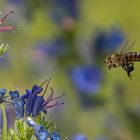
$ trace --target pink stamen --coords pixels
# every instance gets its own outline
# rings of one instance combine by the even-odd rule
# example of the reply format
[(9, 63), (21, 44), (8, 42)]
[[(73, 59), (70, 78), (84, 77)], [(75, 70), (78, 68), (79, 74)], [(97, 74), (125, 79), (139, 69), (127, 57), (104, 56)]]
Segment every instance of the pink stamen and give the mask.
[(51, 108), (57, 105), (63, 105), (65, 103), (61, 102), (63, 103), (55, 102), (57, 103), (47, 106), (45, 106), (45, 109)]
[(50, 100), (52, 101), (57, 99), (65, 95), (65, 93), (62, 93), (62, 94)]
[(47, 105), (52, 99), (54, 95), (53, 89), (51, 93), (44, 103), (44, 105)]
[(51, 78), (50, 78), (47, 84), (44, 92), (42, 96), (44, 96), (44, 95), (46, 92), (48, 88), (49, 84), (51, 80)]
[(13, 29), (17, 27), (15, 26), (4, 26), (0, 27), (0, 32), (5, 32), (11, 29)]
[(45, 80), (40, 86), (41, 87), (49, 80)]
[(14, 13), (14, 11), (10, 11), (9, 13), (5, 15), (1, 20), (0, 18), (0, 24), (4, 22), (7, 17), (12, 13)]

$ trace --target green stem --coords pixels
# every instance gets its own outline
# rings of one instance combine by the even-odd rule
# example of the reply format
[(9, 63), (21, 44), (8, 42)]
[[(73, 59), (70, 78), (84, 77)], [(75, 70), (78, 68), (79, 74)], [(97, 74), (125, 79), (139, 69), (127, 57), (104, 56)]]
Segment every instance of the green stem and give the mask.
[(2, 134), (2, 138), (3, 140), (7, 140), (7, 122), (6, 117), (5, 108), (3, 104), (1, 104), (1, 107), (3, 119), (3, 123)]

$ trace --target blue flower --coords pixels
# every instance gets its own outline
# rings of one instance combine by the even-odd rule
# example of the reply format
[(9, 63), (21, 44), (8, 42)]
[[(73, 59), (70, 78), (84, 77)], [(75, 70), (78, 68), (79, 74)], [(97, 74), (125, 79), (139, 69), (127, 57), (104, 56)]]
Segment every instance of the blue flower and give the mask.
[[(18, 91), (10, 91), (9, 93), (13, 102), (13, 106), (15, 110), (17, 118), (23, 118), (26, 112), (27, 117), (28, 116), (32, 115), (32, 117), (36, 117), (37, 116), (42, 112), (46, 114), (48, 109), (58, 105), (61, 105), (65, 103), (59, 102), (58, 101), (54, 103), (52, 102), (56, 100), (64, 95), (64, 93), (61, 95), (57, 97), (54, 97), (54, 92), (52, 88), (51, 87), (51, 92), (48, 98), (46, 99), (44, 99), (44, 95), (46, 92), (49, 85), (50, 79), (47, 84), (43, 94), (41, 95), (37, 95), (40, 94), (43, 90), (43, 88), (42, 87), (44, 83), (46, 83), (47, 79), (43, 84), (40, 85), (42, 86), (34, 85), (32, 88), (32, 90), (26, 89), (26, 93), (20, 96)], [(24, 109), (25, 107), (25, 111)]]
[(32, 112), (35, 101), (38, 94), (41, 93), (42, 89), (43, 91), (43, 88), (37, 85), (34, 85), (31, 91), (31, 92), (27, 98), (26, 105), (26, 110), (27, 116), (31, 116), (30, 115)]
[(92, 50), (95, 56), (95, 57), (99, 57), (113, 52), (121, 46), (125, 39), (123, 34), (121, 30), (116, 29), (112, 29), (112, 30), (108, 32), (106, 31), (101, 31), (97, 33), (96, 31), (96, 36), (94, 37), (93, 44), (93, 50)]
[(7, 89), (4, 88), (0, 89), (0, 105), (2, 103), (11, 104), (11, 103), (8, 98), (8, 96), (5, 96), (6, 92), (6, 90)]
[(17, 119), (23, 118), (24, 116), (24, 106), (25, 102), (24, 98), (19, 97), (19, 93), (16, 89), (16, 91), (10, 91), (9, 94), (10, 95), (13, 102), (13, 106), (16, 114)]
[(50, 3), (51, 4), (52, 4), (54, 8), (50, 9), (52, 10), (52, 15), (54, 20), (59, 23), (63, 20), (63, 18), (67, 17), (76, 18), (78, 17), (78, 1), (76, 0), (51, 0)]
[(61, 139), (60, 135), (56, 132), (53, 132), (51, 135), (51, 140), (61, 140)]
[(19, 98), (19, 91), (15, 90), (17, 91), (10, 91), (9, 94), (10, 95), (12, 100), (15, 99)]
[(6, 92), (6, 90), (7, 89), (3, 88), (1, 89), (0, 90), (0, 102), (2, 100)]
[[(7, 123), (7, 127), (10, 128), (14, 125), (15, 119), (15, 115), (13, 114), (15, 114), (13, 109), (11, 108), (13, 107), (6, 107), (5, 105), (5, 110)], [(0, 107), (0, 129), (2, 129), (3, 123), (3, 119), (1, 109)]]
[(27, 121), (30, 126), (33, 127), (35, 135), (36, 136), (38, 140), (47, 140), (47, 138), (48, 138), (50, 134), (49, 133), (45, 128), (44, 130), (44, 127), (35, 123), (29, 116), (27, 120)]
[(78, 134), (74, 136), (73, 135), (72, 140), (87, 140), (87, 137), (83, 134)]
[[(51, 92), (48, 98), (46, 99), (44, 99), (44, 94), (45, 94), (49, 84), (50, 80), (49, 80), (47, 84), (44, 92), (43, 95), (39, 96), (36, 95), (41, 92), (43, 90), (41, 86), (33, 86), (33, 88), (29, 95), (28, 96), (26, 100), (27, 100), (26, 103), (26, 112), (27, 116), (30, 116), (32, 113), (33, 118), (34, 117), (38, 116), (41, 111), (46, 114), (47, 114), (47, 111), (48, 109), (58, 105), (64, 104), (60, 102), (56, 102), (52, 104), (49, 104), (53, 101), (54, 101), (64, 95), (65, 94), (63, 94), (59, 96), (54, 98), (53, 95), (54, 97), (54, 93), (52, 88), (51, 87)], [(34, 90), (34, 87), (38, 87), (36, 88)], [(32, 105), (31, 103), (32, 101)]]
[[(15, 118), (13, 109), (10, 107), (5, 107), (6, 117), (7, 121), (7, 125), (9, 129), (12, 125), (13, 125), (14, 121)], [(1, 89), (0, 90), (0, 104), (5, 102), (5, 103), (9, 104), (8, 103), (12, 104), (11, 103), (7, 98), (9, 96), (5, 96), (6, 92), (6, 90), (7, 89), (3, 88)], [(2, 112), (1, 111), (1, 107), (0, 110), (0, 129), (2, 129), (3, 121)]]
[(79, 66), (75, 67), (70, 71), (70, 75), (72, 82), (76, 88), (80, 93), (92, 94), (96, 94), (99, 91), (101, 82), (103, 77), (102, 78), (102, 74), (101, 70), (93, 66), (80, 66), (78, 67)]
[(8, 0), (8, 2), (14, 5), (23, 5), (25, 1), (26, 0)]
[(42, 41), (38, 42), (35, 46), (36, 52), (37, 50), (43, 53), (44, 55), (49, 56), (59, 56), (65, 53), (66, 49), (66, 44), (64, 40), (65, 39), (59, 38), (54, 39), (56, 40), (49, 41), (45, 42), (47, 41)]
[(66, 95), (64, 93), (59, 96), (55, 97), (54, 96), (54, 92), (52, 88), (51, 87), (51, 92), (48, 98), (46, 99), (44, 99), (44, 95), (48, 87), (49, 81), (48, 83), (45, 90), (43, 95), (41, 96), (37, 96), (37, 98), (35, 100), (34, 105), (32, 111), (32, 116), (34, 117), (38, 115), (39, 115), (39, 114), (41, 111), (46, 114), (47, 114), (47, 110), (50, 108), (54, 107), (55, 106), (65, 104), (62, 102), (58, 102), (58, 101), (54, 103), (52, 102), (63, 96), (64, 95)]

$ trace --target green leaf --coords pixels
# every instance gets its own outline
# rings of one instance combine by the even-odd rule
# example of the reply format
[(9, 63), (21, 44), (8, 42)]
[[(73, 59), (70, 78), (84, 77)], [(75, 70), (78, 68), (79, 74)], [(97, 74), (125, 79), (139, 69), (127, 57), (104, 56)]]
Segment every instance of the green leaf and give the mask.
[(46, 130), (49, 130), (53, 128), (56, 128), (56, 124), (51, 120), (50, 121), (48, 120), (47, 119), (45, 115), (40, 114), (39, 116), (35, 118), (36, 123), (43, 126)]
[(0, 47), (0, 56), (4, 54), (9, 48), (8, 44), (4, 45), (3, 43)]
[(12, 128), (11, 130), (10, 128), (9, 133), (12, 140), (20, 140), (20, 139)]
[(34, 134), (33, 129), (27, 124), (25, 120), (21, 119), (17, 120), (16, 119), (15, 128), (14, 129), (10, 129), (9, 133), (10, 133), (12, 140), (30, 140)]

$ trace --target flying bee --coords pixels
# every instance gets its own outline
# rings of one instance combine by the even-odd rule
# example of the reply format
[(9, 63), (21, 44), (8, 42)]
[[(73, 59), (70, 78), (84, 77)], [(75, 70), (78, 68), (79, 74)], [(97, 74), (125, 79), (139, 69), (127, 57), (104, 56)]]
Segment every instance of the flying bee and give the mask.
[(133, 42), (131, 43), (133, 44), (128, 45), (128, 41), (126, 42), (125, 42), (124, 46), (120, 53), (115, 53), (106, 57), (105, 60), (104, 64), (105, 63), (108, 67), (110, 71), (111, 68), (121, 67), (125, 70), (129, 78), (131, 79), (132, 77), (131, 73), (134, 69), (134, 62), (136, 62), (140, 61), (140, 52), (128, 52), (129, 49), (134, 45), (135, 41)]

